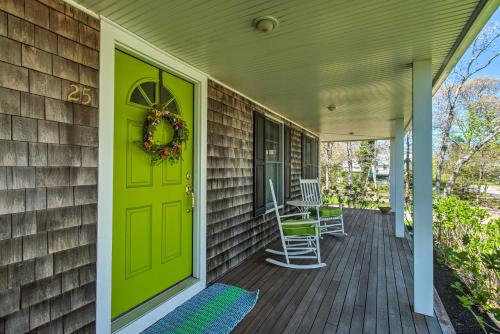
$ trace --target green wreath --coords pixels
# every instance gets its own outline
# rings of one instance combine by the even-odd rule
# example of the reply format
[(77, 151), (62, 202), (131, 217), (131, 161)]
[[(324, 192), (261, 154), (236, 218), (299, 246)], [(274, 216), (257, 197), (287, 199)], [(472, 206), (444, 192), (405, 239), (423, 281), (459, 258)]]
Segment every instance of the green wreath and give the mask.
[[(143, 144), (142, 144), (144, 151), (151, 155), (151, 163), (155, 165), (167, 160), (172, 164), (182, 159), (182, 147), (184, 143), (186, 143), (189, 137), (189, 131), (187, 128), (187, 124), (179, 115), (168, 110), (166, 104), (154, 104), (147, 113), (144, 123), (143, 134)], [(172, 126), (174, 133), (172, 140), (166, 144), (162, 144), (154, 139), (155, 132), (157, 127), (161, 121), (166, 121)]]

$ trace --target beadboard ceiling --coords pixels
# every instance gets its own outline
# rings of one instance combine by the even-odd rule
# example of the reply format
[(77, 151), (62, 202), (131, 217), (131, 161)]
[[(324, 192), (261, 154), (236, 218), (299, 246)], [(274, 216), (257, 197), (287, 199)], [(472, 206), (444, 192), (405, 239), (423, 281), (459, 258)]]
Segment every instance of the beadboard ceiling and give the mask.
[[(153, 44), (208, 74), (214, 78), (320, 135), (322, 140), (341, 140), (391, 137), (393, 119), (404, 117), (406, 124), (411, 114), (411, 63), (415, 60), (432, 58), (434, 79), (480, 1), (468, 0), (369, 1), (335, 0), (280, 0), (276, 1), (248, 0), (168, 0), (77, 0), (79, 4), (111, 20)], [(279, 27), (270, 33), (261, 33), (252, 27), (253, 18), (270, 14), (279, 20)], [(337, 108), (330, 112), (326, 107), (332, 104)]]

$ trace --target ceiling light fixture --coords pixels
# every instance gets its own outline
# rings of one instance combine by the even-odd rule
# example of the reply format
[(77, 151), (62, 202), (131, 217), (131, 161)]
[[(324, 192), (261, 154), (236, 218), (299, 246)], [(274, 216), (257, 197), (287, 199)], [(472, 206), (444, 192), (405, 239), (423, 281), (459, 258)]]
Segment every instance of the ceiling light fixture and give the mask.
[(275, 29), (278, 25), (279, 23), (277, 19), (271, 16), (265, 16), (263, 17), (255, 18), (253, 23), (256, 29), (262, 32), (270, 32)]

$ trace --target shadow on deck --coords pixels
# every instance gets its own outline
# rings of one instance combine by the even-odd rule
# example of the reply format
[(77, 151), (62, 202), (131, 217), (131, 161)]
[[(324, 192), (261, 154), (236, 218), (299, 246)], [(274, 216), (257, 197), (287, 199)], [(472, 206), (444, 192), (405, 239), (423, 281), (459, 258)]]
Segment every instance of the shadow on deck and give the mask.
[[(454, 333), (453, 327), (435, 291), (435, 317), (428, 317), (412, 312), (413, 288), (413, 258), (410, 239), (395, 238), (393, 233), (394, 221), (393, 215), (383, 215), (374, 210), (348, 209), (345, 213), (345, 225), (348, 236), (344, 238), (326, 236), (321, 242), (322, 259), (328, 264), (325, 268), (310, 270), (294, 270), (274, 266), (264, 261), (270, 254), (261, 251), (221, 278), (217, 282), (235, 285), (250, 290), (260, 289), (260, 296), (257, 305), (237, 327), (233, 333), (435, 333)], [(274, 243), (275, 248), (279, 249), (279, 243)]]

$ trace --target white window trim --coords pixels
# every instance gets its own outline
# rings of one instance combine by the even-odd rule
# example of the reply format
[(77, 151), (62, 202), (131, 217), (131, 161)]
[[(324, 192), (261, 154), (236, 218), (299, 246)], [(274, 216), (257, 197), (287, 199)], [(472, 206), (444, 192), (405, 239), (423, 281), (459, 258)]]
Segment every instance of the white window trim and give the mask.
[(111, 333), (111, 281), (112, 255), (113, 181), (114, 109), (115, 48), (119, 48), (183, 78), (193, 83), (195, 87), (194, 128), (195, 135), (193, 172), (196, 176), (194, 180), (194, 190), (197, 197), (197, 204), (193, 212), (193, 277), (197, 278), (196, 282), (171, 298), (117, 331), (117, 333), (136, 333), (141, 332), (206, 287), (206, 181), (207, 151), (206, 147), (207, 129), (207, 76), (201, 72), (168, 54), (105, 18), (101, 17), (99, 124), (98, 200), (97, 251), (96, 310), (96, 333)]

